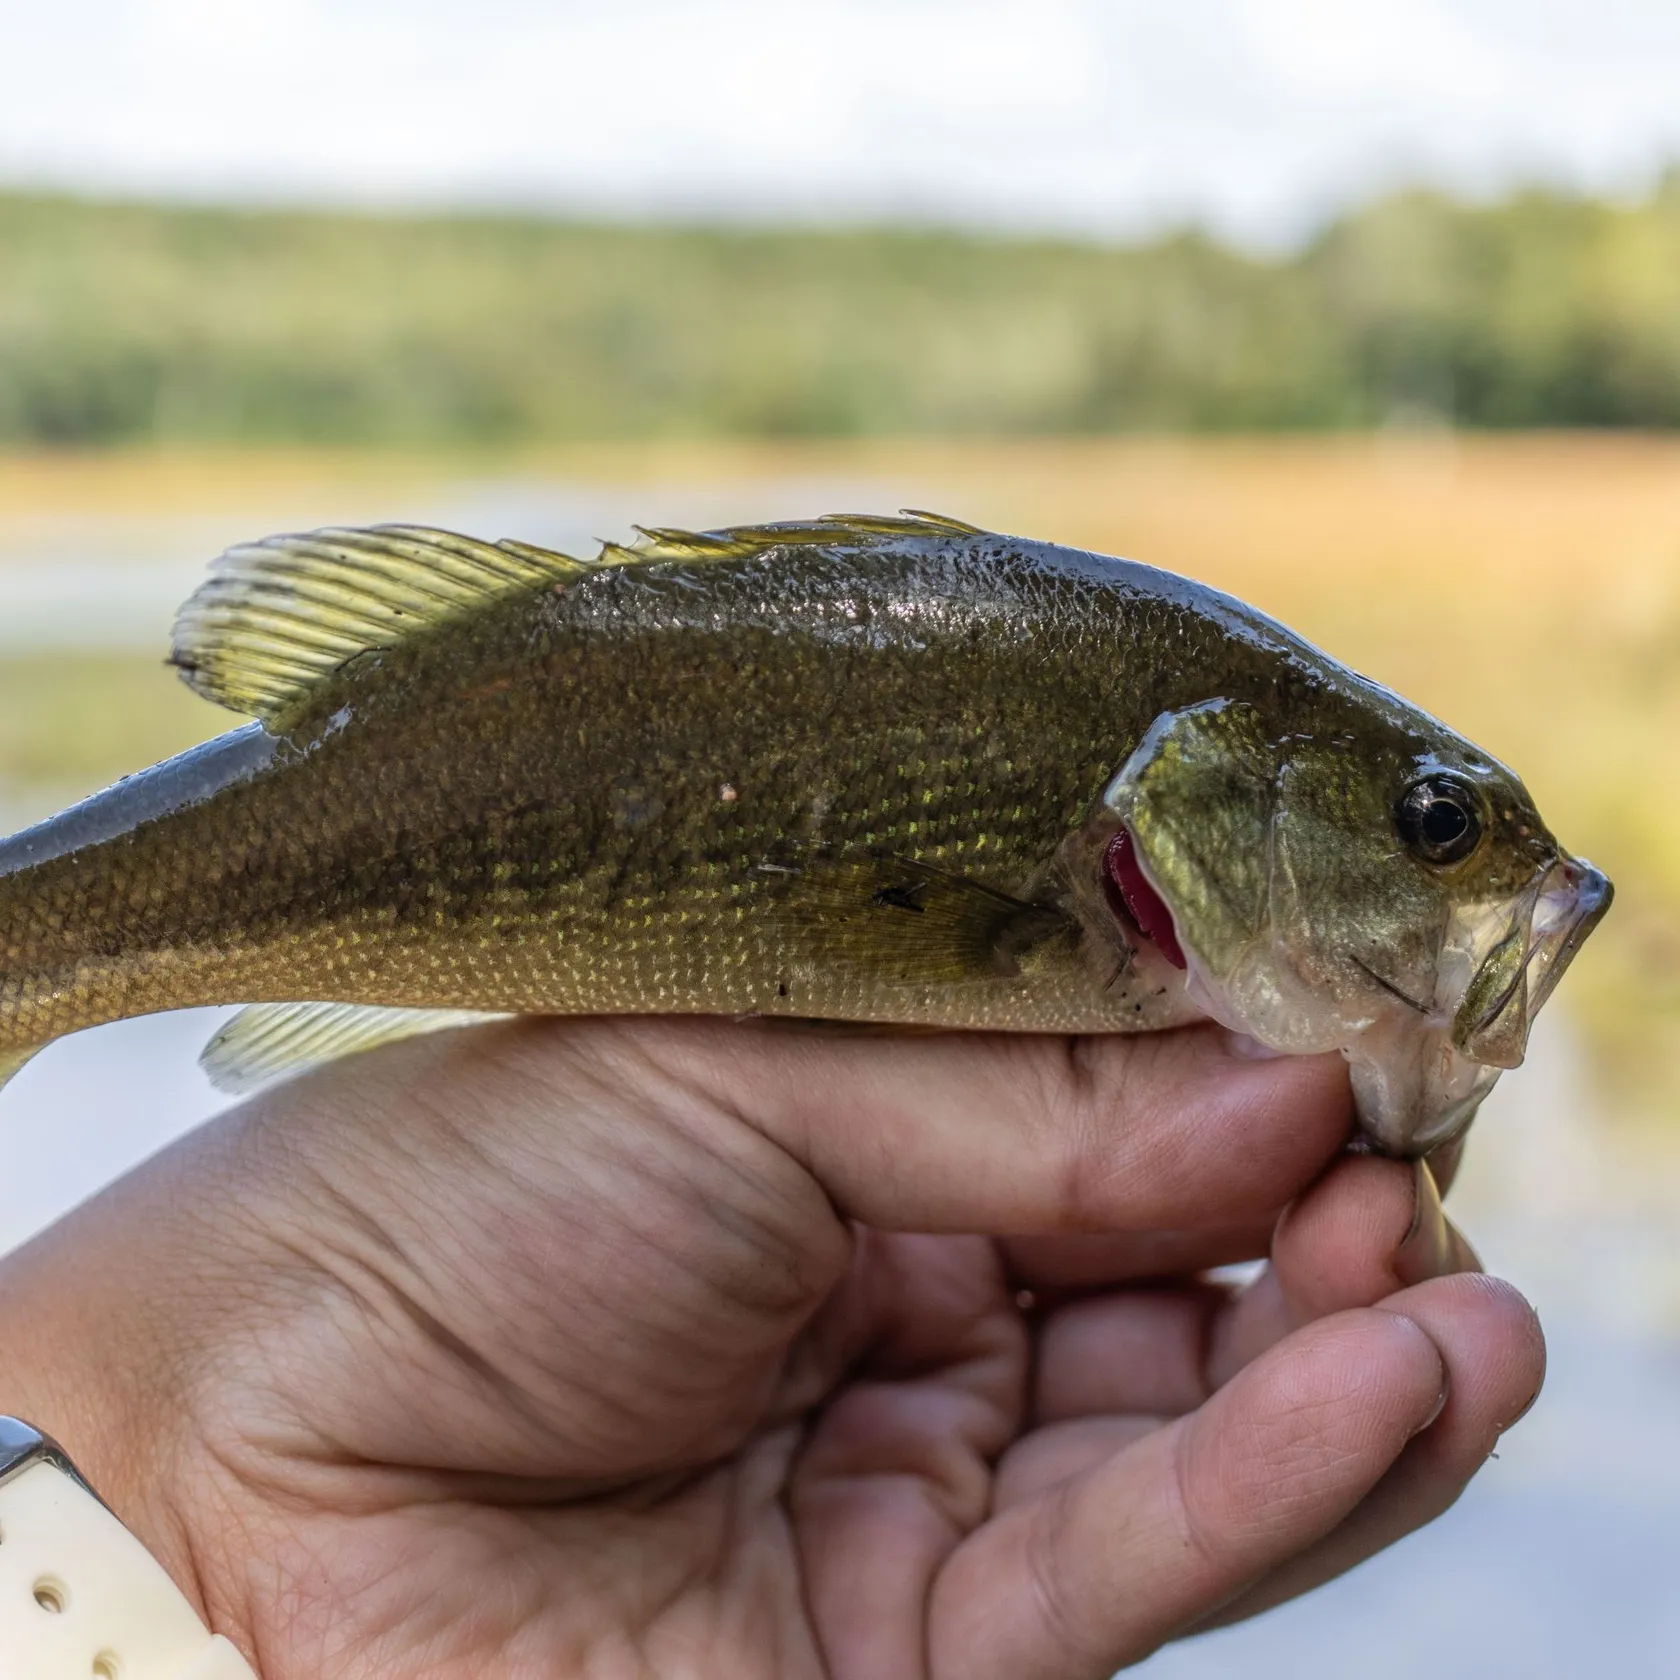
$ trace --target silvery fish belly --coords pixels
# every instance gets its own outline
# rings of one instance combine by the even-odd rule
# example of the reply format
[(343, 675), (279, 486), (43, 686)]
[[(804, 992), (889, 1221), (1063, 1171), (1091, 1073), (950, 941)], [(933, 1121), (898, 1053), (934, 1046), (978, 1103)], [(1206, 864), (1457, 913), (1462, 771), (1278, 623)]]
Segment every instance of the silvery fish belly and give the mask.
[(178, 615), (171, 659), (195, 690), (257, 721), (118, 785), (0, 845), (0, 1058), (13, 1067), (51, 1038), (117, 1017), (197, 1004), (251, 1004), (205, 1052), (212, 1074), (232, 1089), (418, 1030), (506, 1013), (711, 1012), (1065, 1033), (1155, 1031), (1209, 1016), (1280, 1051), (1345, 1054), (1363, 1127), (1386, 1152), (1416, 1156), (1456, 1134), (1501, 1070), (1520, 1062), (1531, 1020), (1611, 897), (1605, 877), (1560, 848), (1515, 775), (1450, 730), (1234, 599), (1141, 565), (908, 513), (697, 533), (658, 530), (590, 560), (401, 525), (277, 537), (229, 551)]

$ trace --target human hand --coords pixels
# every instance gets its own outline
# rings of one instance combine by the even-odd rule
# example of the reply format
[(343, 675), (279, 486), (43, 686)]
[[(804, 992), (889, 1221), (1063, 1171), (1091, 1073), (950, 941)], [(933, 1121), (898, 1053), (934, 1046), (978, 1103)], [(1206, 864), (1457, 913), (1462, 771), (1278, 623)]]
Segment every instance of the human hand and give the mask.
[[(0, 1404), (57, 1432), (121, 1513), (270, 1680), (625, 1675), (1096, 1680), (1194, 1627), (1251, 1613), (1343, 1570), (1446, 1508), (1538, 1388), (1544, 1360), (1537, 1325), (1514, 1291), (1477, 1275), (1420, 1170), (1337, 1154), (1350, 1122), (1341, 1063), (1242, 1059), (1214, 1029), (1122, 1039), (868, 1037), (706, 1021), (571, 1021), (489, 1026), (377, 1050), (276, 1090), (186, 1140), (0, 1266)], [(1238, 1293), (1199, 1281), (1202, 1270), (1271, 1250), (1271, 1267)]]

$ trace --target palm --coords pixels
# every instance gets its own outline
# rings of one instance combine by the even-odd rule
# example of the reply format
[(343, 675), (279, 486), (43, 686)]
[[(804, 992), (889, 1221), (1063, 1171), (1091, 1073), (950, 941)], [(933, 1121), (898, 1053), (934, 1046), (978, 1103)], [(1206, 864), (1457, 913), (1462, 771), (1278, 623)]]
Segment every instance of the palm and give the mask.
[[(275, 1094), (153, 1171), (166, 1202), (181, 1202), (180, 1176), (244, 1190), (187, 1275), (202, 1278), (194, 1344), (209, 1347), (150, 1529), (175, 1541), (220, 1624), (241, 1630), (268, 1680), (370, 1675), (487, 1680), (542, 1675), (1098, 1677), (1222, 1608), (1239, 1615), (1343, 1569), (1447, 1504), (1536, 1381), (1538, 1348), (1525, 1308), (1476, 1279), (1413, 1280), (1454, 1268), (1438, 1220), (1431, 1254), (1399, 1247), (1413, 1210), (1409, 1171), (1369, 1160), (1339, 1166), (1272, 1236), (1282, 1207), (1334, 1152), (1346, 1117), (1335, 1070), (1228, 1062), (1196, 1036), (1097, 1053), (1047, 1042), (873, 1045), (690, 1025), (498, 1029), (380, 1052)], [(1273, 1270), (1240, 1297), (1195, 1282), (1193, 1273), (1273, 1246)], [(1418, 1438), (1456, 1361), (1476, 1378)], [(960, 1233), (963, 1226), (1039, 1233), (1007, 1242)], [(950, 1235), (888, 1234), (887, 1225), (944, 1227)]]
[[(818, 1317), (773, 1369), (741, 1373), (733, 1397), (669, 1395), (633, 1416), (599, 1456), (604, 1463), (638, 1449), (658, 1470), (604, 1489), (554, 1507), (552, 1478), (500, 1482), (492, 1497), (465, 1498), (458, 1468), (417, 1477), (394, 1508), (345, 1516), (343, 1486), (298, 1535), (288, 1605), (316, 1578), (333, 1583), (311, 1617), (379, 1654), (369, 1670), (442, 1676), (574, 1672), (616, 1655), (626, 1672), (783, 1676), (912, 1673), (924, 1636), (928, 1585), (959, 1541), (984, 1518), (992, 1497), (996, 1456), (1022, 1426), (1030, 1336), (1004, 1280), (997, 1248), (980, 1238), (869, 1238)], [(727, 1452), (696, 1463), (682, 1445), (710, 1431), (730, 1398), (740, 1410), (739, 1438)], [(294, 1646), (295, 1629), (273, 1628), (264, 1647)], [(438, 1379), (454, 1355), (440, 1344)], [(316, 1673), (305, 1650), (296, 1672)]]

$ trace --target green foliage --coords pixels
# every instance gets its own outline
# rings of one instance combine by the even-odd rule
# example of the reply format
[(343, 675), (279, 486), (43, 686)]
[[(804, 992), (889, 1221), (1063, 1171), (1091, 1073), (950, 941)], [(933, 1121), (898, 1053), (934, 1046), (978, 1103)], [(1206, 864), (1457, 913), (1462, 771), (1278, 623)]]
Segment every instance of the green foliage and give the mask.
[(7, 651), (0, 653), (0, 827), (6, 827), (22, 813), (32, 818), (49, 813), (67, 798), (78, 798), (116, 777), (195, 744), (238, 721), (192, 694), (159, 657), (116, 652)]
[(1130, 248), (904, 231), (760, 231), (583, 225), (499, 218), (392, 218), (165, 208), (0, 195), (0, 441), (52, 444), (214, 440), (490, 444), (580, 437), (1095, 432), (1133, 428), (1342, 427), (1422, 414), (1478, 426), (1680, 424), (1680, 172), (1642, 204), (1623, 207), (1538, 191), (1480, 209), (1419, 192), (1392, 197), (1342, 219), (1294, 257), (1266, 262), (1189, 233)]

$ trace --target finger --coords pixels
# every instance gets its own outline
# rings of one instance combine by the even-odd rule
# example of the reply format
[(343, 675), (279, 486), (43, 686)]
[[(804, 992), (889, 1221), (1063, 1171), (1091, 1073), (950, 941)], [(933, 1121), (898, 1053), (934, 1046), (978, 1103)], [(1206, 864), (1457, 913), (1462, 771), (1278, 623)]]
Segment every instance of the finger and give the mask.
[(1334, 1057), (1257, 1060), (1232, 1052), (1228, 1035), (1216, 1028), (1070, 1039), (1040, 1035), (942, 1035), (862, 1041), (690, 1022), (667, 1023), (662, 1048), (683, 1056), (688, 1075), (706, 1078), (717, 1098), (805, 1162), (845, 1213), (882, 1228), (1026, 1233), (1168, 1229), (1194, 1224), (1228, 1226), (1261, 1217), (1298, 1193), (1340, 1149), (1352, 1116), (1344, 1063)]
[(988, 1238), (885, 1233), (858, 1226), (852, 1265), (785, 1355), (770, 1417), (791, 1422), (821, 1406), (845, 1377), (847, 1394), (877, 1381), (901, 1382), (912, 1376), (975, 1382), (977, 1365), (989, 1364), (994, 1384), (991, 1396), (1012, 1433), (1020, 1426), (1020, 1374), (1029, 1356), (1027, 1324), (1013, 1307), (994, 1243)]
[[(1198, 1354), (1211, 1338), (1203, 1327), (1238, 1306), (1222, 1307), (1215, 1292), (1186, 1290), (1088, 1300), (1055, 1315), (1045, 1326), (1038, 1362), (1031, 1430), (1012, 1446), (998, 1468), (997, 1509), (1041, 1493), (1055, 1482), (1094, 1466), (1120, 1443), (1138, 1438), (1198, 1405), (1210, 1390)], [(1411, 1446), (1388, 1482), (1328, 1545), (1318, 1580), (1351, 1566), (1333, 1561), (1345, 1553), (1358, 1562), (1355, 1524), (1370, 1524), (1375, 1551), (1447, 1507), (1486, 1452), (1461, 1438), (1485, 1442), (1490, 1418), (1496, 1433), (1525, 1411), (1537, 1393), (1544, 1366), (1544, 1347), (1530, 1309), (1506, 1284), (1480, 1278), (1462, 1296), (1431, 1291), (1418, 1296), (1434, 1311), (1460, 1314), (1427, 1321), (1438, 1343), (1476, 1368), (1455, 1369), (1452, 1401), (1437, 1426)], [(1494, 1370), (1500, 1381), (1483, 1393), (1484, 1365)], [(1414, 1300), (1412, 1292), (1385, 1299), (1384, 1308)], [(1469, 1313), (1477, 1328), (1467, 1333), (1460, 1319)]]
[(1134, 1414), (1175, 1417), (1195, 1409), (1208, 1398), (1207, 1357), (1211, 1327), (1231, 1296), (1217, 1286), (1196, 1284), (1167, 1289), (1132, 1290), (1088, 1298), (1052, 1311), (1041, 1324), (1029, 1419), (1036, 1426), (1085, 1417)]
[[(1426, 1264), (1426, 1244), (1437, 1235), (1440, 1221), (1427, 1219), (1411, 1176), (1420, 1169), (1367, 1156), (1342, 1157), (1295, 1205), (1274, 1209), (1267, 1217), (1228, 1227), (1201, 1224), (1190, 1230), (1015, 1238), (1004, 1244), (1012, 1275), (1021, 1286), (1045, 1294), (1119, 1284), (1142, 1278), (1179, 1276), (1267, 1256), (1281, 1230), (1288, 1232), (1286, 1262), (1295, 1255), (1310, 1257), (1316, 1277), (1302, 1276), (1290, 1292), (1304, 1306), (1299, 1322), (1350, 1306), (1367, 1305), (1407, 1283), (1436, 1273)], [(1304, 1299), (1319, 1277), (1327, 1281), (1323, 1306), (1313, 1308)], [(1410, 1241), (1395, 1241), (1396, 1219), (1410, 1226)], [(1399, 1276), (1389, 1263), (1397, 1247), (1405, 1247)], [(1328, 1236), (1328, 1251), (1312, 1257), (1312, 1250)], [(1351, 1288), (1352, 1266), (1358, 1269), (1358, 1284)]]
[(1052, 1488), (1097, 1467), (1172, 1420), (1138, 1415), (1084, 1416), (1030, 1431), (1010, 1446), (996, 1465), (991, 1509), (997, 1514), (1037, 1497)]
[(793, 1439), (805, 1436), (780, 1501), (772, 1487), (764, 1495), (791, 1516), (803, 1569), (806, 1604), (835, 1678), (896, 1673), (902, 1652), (920, 1647), (924, 1596), (939, 1563), (988, 1510), (994, 1460), (1017, 1426), (1024, 1336), (1018, 1318), (1003, 1310), (1003, 1282), (990, 1244), (979, 1238), (955, 1239), (869, 1233), (863, 1243), (878, 1302), (875, 1334), (844, 1386), (794, 1422)]
[(1119, 1284), (1137, 1279), (1181, 1276), (1264, 1257), (1269, 1251), (1273, 1230), (1284, 1209), (1280, 1206), (1252, 1219), (1226, 1226), (1202, 1222), (1188, 1229), (1011, 1238), (1003, 1245), (1011, 1276), (1019, 1286), (1048, 1296)]
[(1385, 1304), (1418, 1322), (1441, 1351), (1448, 1374), (1448, 1401), (1438, 1420), (1408, 1444), (1397, 1463), (1352, 1514), (1327, 1535), (1216, 1613), (1216, 1624), (1241, 1620), (1305, 1592), (1350, 1569), (1441, 1514), (1453, 1504), (1493, 1450), (1499, 1436), (1523, 1416), (1538, 1397), (1545, 1371), (1545, 1341), (1531, 1308), (1511, 1286), (1494, 1278), (1463, 1276), (1423, 1285), (1398, 1295)]
[(1374, 1304), (1409, 1284), (1475, 1266), (1474, 1255), (1447, 1223), (1426, 1168), (1359, 1156), (1340, 1159), (1293, 1207), (1278, 1226), (1272, 1266), (1237, 1294), (1209, 1287), (1104, 1294), (1071, 1303), (1049, 1312), (1041, 1325), (1032, 1414), (1040, 1423), (1103, 1413), (1179, 1414), (1194, 1408), (1245, 1365), (1298, 1327), (1336, 1312)]
[(1320, 1172), (1344, 1142), (1351, 1114), (1345, 1064), (1337, 1057), (1257, 1059), (1234, 1052), (1222, 1028), (1076, 1038), (1021, 1034), (941, 1034), (863, 1038), (704, 1018), (530, 1020), (475, 1028), (366, 1053), (357, 1063), (300, 1081), (289, 1107), (304, 1106), (307, 1093), (352, 1085), (381, 1095), (385, 1147), (406, 1150), (417, 1102), (481, 1150), (496, 1151), (506, 1135), (524, 1152), (539, 1131), (558, 1158), (579, 1146), (552, 1119), (607, 1100), (639, 1123), (620, 1123), (587, 1140), (643, 1177), (652, 1170), (642, 1132), (670, 1133), (670, 1149), (727, 1157), (740, 1179), (766, 1176), (742, 1141), (754, 1133), (814, 1176), (838, 1212), (877, 1227), (896, 1230), (1062, 1233), (1250, 1227), (1272, 1216)]
[(1440, 1405), (1445, 1374), (1442, 1356), (1422, 1327), (1398, 1313), (1366, 1309), (1313, 1324), (1245, 1370), (1199, 1411), (1152, 1434), (1091, 1471), (995, 1518), (962, 1544), (940, 1575), (930, 1601), (930, 1673), (973, 1680), (1102, 1680), (1222, 1604), (1343, 1523)]
[(1207, 1373), (1209, 1386), (1218, 1387), (1243, 1365), (1303, 1324), (1339, 1311), (1373, 1304), (1410, 1285), (1480, 1267), (1473, 1250), (1447, 1219), (1428, 1163), (1402, 1164), (1367, 1156), (1347, 1158), (1336, 1165), (1285, 1214), (1274, 1237), (1272, 1263), (1211, 1326)]

